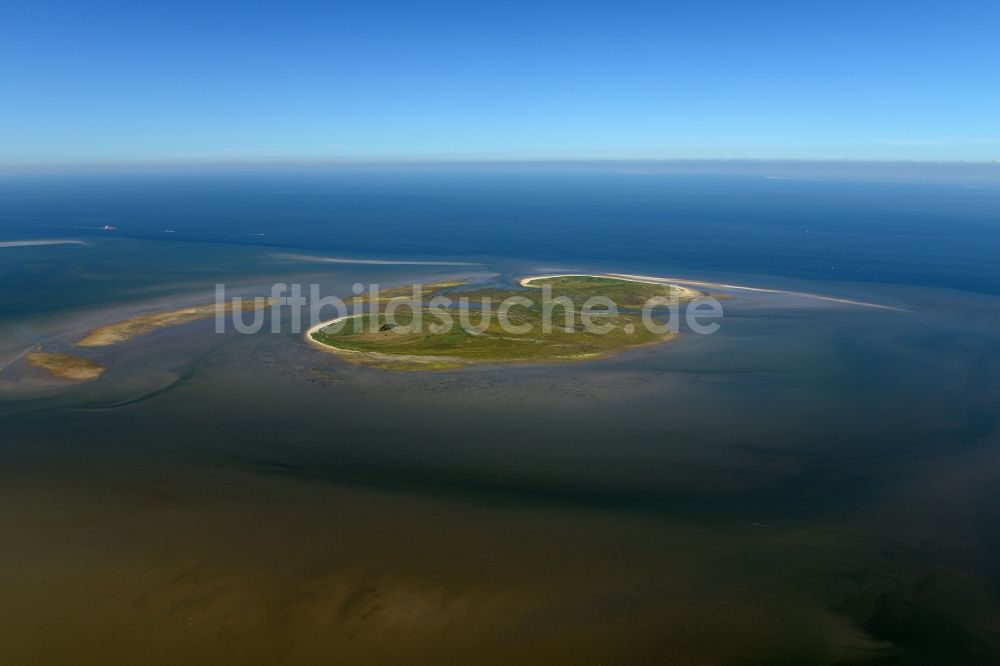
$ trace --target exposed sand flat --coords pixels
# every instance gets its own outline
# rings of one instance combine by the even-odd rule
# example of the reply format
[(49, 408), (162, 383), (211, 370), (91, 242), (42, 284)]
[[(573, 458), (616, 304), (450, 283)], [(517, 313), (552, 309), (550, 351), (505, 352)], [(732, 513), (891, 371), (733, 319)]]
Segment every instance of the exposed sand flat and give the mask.
[(855, 306), (905, 312), (912, 311), (905, 308), (812, 293), (711, 282), (672, 277), (663, 277), (614, 273), (590, 275), (591, 274), (564, 274), (536, 276), (522, 278), (517, 282), (522, 286), (529, 286), (533, 281), (565, 277), (585, 277), (623, 279), (628, 281), (652, 284), (661, 284), (680, 290), (680, 298), (698, 298), (704, 294), (683, 285), (713, 289), (724, 289), (783, 295)]
[(272, 255), (276, 258), (287, 260), (313, 262), (343, 264), (370, 265), (406, 265), (429, 266), (482, 266), (483, 264), (476, 262), (401, 260), (379, 259), (361, 259), (338, 257), (329, 257), (283, 253)]
[(26, 357), (27, 362), (33, 366), (44, 369), (56, 377), (78, 381), (86, 381), (96, 379), (105, 371), (104, 367), (89, 359), (62, 353), (29, 352)]
[(905, 308), (824, 295), (813, 293), (721, 283), (691, 280), (671, 277), (661, 278), (623, 274), (613, 274), (614, 276), (632, 279), (640, 279), (664, 283), (679, 283), (709, 288), (735, 290), (791, 296), (856, 306), (906, 312), (912, 311)]
[(0, 241), (0, 248), (23, 247), (57, 245), (65, 245), (69, 244), (80, 245), (87, 245), (84, 241), (68, 239), (45, 239), (43, 240), (31, 240), (9, 241)]
[[(129, 340), (137, 336), (147, 334), (159, 329), (188, 323), (213, 317), (218, 313), (216, 303), (187, 307), (175, 310), (138, 316), (122, 321), (93, 329), (83, 338), (76, 343), (77, 346), (88, 347), (108, 346)], [(257, 309), (258, 305), (254, 299), (244, 299), (241, 304), (241, 310), (246, 311)], [(231, 300), (222, 309), (223, 313), (233, 312), (234, 306)]]

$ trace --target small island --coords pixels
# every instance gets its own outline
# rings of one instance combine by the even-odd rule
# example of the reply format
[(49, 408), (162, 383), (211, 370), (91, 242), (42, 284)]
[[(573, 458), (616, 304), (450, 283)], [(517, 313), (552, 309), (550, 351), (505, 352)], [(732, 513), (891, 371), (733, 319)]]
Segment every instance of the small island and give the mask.
[[(601, 358), (623, 351), (668, 340), (675, 334), (655, 332), (643, 324), (641, 310), (650, 299), (657, 297), (683, 303), (702, 296), (700, 292), (654, 279), (608, 275), (554, 275), (523, 278), (518, 283), (521, 288), (480, 287), (459, 282), (437, 283), (420, 287), (418, 307), (400, 306), (389, 319), (386, 311), (393, 299), (412, 298), (413, 288), (403, 287), (381, 292), (365, 312), (345, 316), (313, 326), (304, 337), (313, 346), (337, 354), (352, 363), (393, 370), (426, 370), (458, 368), (478, 364), (571, 362)], [(555, 304), (548, 314), (549, 329), (540, 294), (545, 287)], [(593, 306), (593, 297), (602, 297), (615, 304), (615, 310)], [(507, 299), (518, 299), (504, 310), (498, 306)], [(451, 300), (450, 305), (440, 305), (440, 296)], [(461, 299), (466, 299), (467, 307), (457, 307)], [(444, 331), (444, 322), (454, 323)]]
[[(176, 309), (170, 311), (139, 315), (126, 320), (106, 325), (93, 329), (75, 344), (82, 347), (105, 347), (128, 341), (138, 336), (145, 335), (161, 329), (185, 324), (214, 317), (220, 311), (220, 307), (213, 303)], [(251, 299), (242, 302), (240, 307), (244, 311), (250, 311), (262, 306), (255, 300)], [(227, 313), (232, 312), (235, 306), (231, 302), (221, 307), (221, 311)]]
[(64, 353), (32, 352), (27, 354), (26, 359), (30, 365), (48, 371), (52, 376), (73, 381), (88, 381), (96, 379), (102, 375), (106, 368), (89, 359)]

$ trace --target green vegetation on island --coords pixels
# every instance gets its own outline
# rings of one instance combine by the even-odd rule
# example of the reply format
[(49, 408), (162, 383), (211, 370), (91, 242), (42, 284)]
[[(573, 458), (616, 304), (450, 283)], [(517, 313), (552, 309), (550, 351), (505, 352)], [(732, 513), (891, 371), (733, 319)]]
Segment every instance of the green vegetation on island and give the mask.
[[(414, 295), (411, 286), (380, 292), (379, 297), (369, 302), (370, 311), (319, 325), (307, 332), (308, 340), (355, 363), (397, 370), (454, 368), (472, 364), (565, 362), (592, 359), (669, 339), (674, 334), (652, 330), (644, 324), (640, 309), (653, 297), (687, 302), (701, 294), (678, 286), (626, 278), (575, 275), (530, 277), (521, 281), (521, 288), (489, 288), (453, 282), (422, 286), (417, 292), (418, 307), (400, 304)], [(543, 288), (551, 307), (543, 307)], [(395, 304), (386, 295), (399, 299)]]

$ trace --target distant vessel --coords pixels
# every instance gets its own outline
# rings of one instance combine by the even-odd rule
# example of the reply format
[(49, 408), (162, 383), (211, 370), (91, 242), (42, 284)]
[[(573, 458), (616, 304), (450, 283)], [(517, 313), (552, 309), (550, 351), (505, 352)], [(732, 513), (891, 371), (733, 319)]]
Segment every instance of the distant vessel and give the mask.
[(101, 230), (106, 231), (112, 231), (117, 230), (117, 227), (110, 225), (104, 225)]
[(175, 231), (171, 229), (164, 229), (164, 233), (175, 233)]

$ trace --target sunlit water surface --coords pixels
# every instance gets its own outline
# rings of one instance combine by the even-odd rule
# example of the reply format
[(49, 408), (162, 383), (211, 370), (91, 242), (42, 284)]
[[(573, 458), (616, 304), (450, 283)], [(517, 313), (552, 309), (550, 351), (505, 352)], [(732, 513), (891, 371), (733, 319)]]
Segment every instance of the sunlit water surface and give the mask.
[[(1000, 283), (995, 260), (1000, 244), (1000, 190), (936, 186), (574, 174), (364, 172), (8, 177), (0, 183), (0, 240), (72, 238), (88, 244), (0, 248), (0, 543), (0, 642), (12, 663), (221, 663), (556, 663), (745, 663), (926, 660), (930, 663), (981, 661), (998, 656), (1000, 549), (998, 422), (1000, 399)], [(325, 293), (347, 295), (354, 282), (394, 285), (463, 275), (496, 282), (551, 270), (636, 272), (812, 292), (891, 305), (906, 311), (853, 307), (754, 292), (731, 292), (721, 330), (591, 363), (395, 373), (353, 366), (310, 348), (293, 332), (217, 335), (207, 320), (87, 352), (109, 368), (96, 383), (72, 384), (48, 379), (19, 355), (36, 345), (65, 352), (89, 328), (141, 312), (209, 301), (218, 282), (238, 293), (262, 293), (273, 281), (320, 283)], [(464, 262), (470, 266), (323, 263), (288, 255)]]

